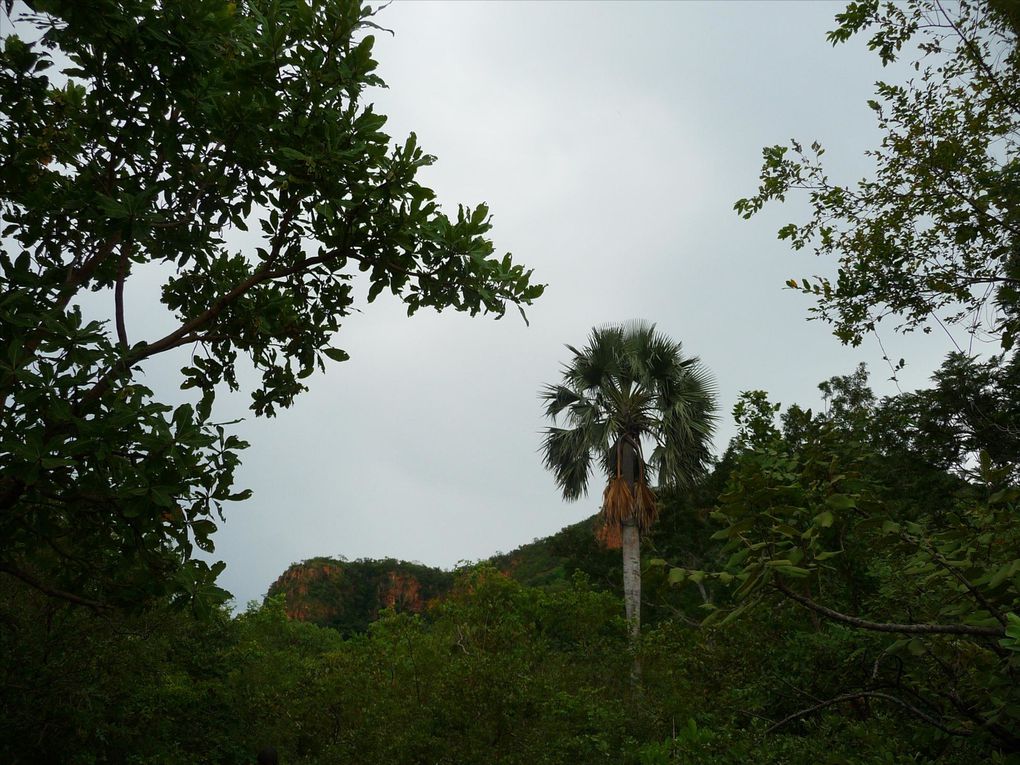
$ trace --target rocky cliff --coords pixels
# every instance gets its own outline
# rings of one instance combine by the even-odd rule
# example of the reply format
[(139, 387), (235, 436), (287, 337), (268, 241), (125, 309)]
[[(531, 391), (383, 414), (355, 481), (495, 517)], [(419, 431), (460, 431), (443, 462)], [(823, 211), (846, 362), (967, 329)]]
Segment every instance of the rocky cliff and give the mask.
[(415, 613), (420, 612), (431, 602), (448, 592), (453, 582), (452, 574), (439, 569), (395, 559), (350, 561), (320, 557), (293, 564), (270, 586), (268, 596), (285, 596), (287, 614), (292, 618), (338, 629), (346, 634), (362, 631), (386, 608)]

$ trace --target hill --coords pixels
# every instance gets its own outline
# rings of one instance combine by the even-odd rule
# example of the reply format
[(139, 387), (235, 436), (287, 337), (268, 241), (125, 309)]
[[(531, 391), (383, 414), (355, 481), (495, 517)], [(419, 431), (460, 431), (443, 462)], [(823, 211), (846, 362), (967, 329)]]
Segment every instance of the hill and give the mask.
[(432, 601), (449, 591), (453, 583), (453, 575), (440, 569), (410, 562), (393, 559), (347, 561), (329, 557), (316, 557), (290, 566), (269, 588), (268, 597), (284, 595), (287, 615), (291, 618), (337, 629), (344, 635), (362, 631), (386, 608), (409, 612), (420, 612)]
[[(268, 597), (284, 595), (288, 617), (340, 630), (344, 635), (362, 631), (385, 609), (418, 613), (451, 590), (455, 574), (435, 567), (394, 559), (362, 559), (351, 561), (328, 557), (318, 557), (292, 564), (269, 588)], [(479, 562), (493, 567), (524, 586), (555, 590), (566, 589), (576, 574), (583, 574), (595, 589), (621, 594), (622, 582), (619, 551), (605, 549), (595, 538), (593, 517), (565, 527), (553, 534)], [(708, 539), (712, 532), (705, 508), (711, 504), (728, 471), (728, 464), (723, 464), (691, 494), (663, 494), (660, 520), (643, 544), (646, 561), (661, 557), (679, 565), (697, 565), (706, 552), (716, 546)], [(647, 566), (644, 581), (647, 623), (653, 623), (662, 616), (678, 616), (693, 610), (712, 597), (709, 590), (686, 594), (667, 586), (663, 569)]]

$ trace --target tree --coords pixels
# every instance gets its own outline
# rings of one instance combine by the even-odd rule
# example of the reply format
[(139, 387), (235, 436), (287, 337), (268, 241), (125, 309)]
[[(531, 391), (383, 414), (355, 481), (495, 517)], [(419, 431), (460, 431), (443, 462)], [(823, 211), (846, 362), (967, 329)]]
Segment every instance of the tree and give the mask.
[(914, 454), (929, 464), (973, 482), (980, 482), (989, 465), (1003, 476), (996, 488), (1020, 483), (1020, 361), (1015, 352), (1010, 359), (997, 355), (984, 360), (952, 352), (933, 376), (934, 388), (904, 394), (884, 400), (876, 413), (879, 419), (895, 424), (882, 429), (883, 436), (902, 452)]
[[(331, 344), (343, 318), (354, 309), (358, 270), (371, 302), (385, 290), (405, 302), (409, 314), (426, 307), (502, 315), (508, 305), (527, 306), (543, 291), (509, 255), (494, 258), (485, 204), (447, 216), (415, 175), (434, 161), (411, 136), (394, 147), (382, 129), (386, 121), (365, 99), (367, 89), (382, 86), (372, 54), (375, 10), (355, 0), (110, 0), (85, 4), (72, 0), (34, 0), (19, 21), (39, 38), (29, 43), (10, 31), (0, 54), (0, 267), (0, 535), (0, 570), (52, 595), (95, 607), (142, 602), (151, 597), (222, 597), (213, 584), (220, 567), (193, 558), (194, 546), (209, 551), (222, 503), (248, 496), (231, 488), (242, 442), (212, 420), (216, 390), (242, 388), (244, 366), (262, 376), (251, 392), (253, 412), (267, 416), (290, 404), (314, 371), (348, 356)], [(199, 394), (194, 401), (171, 408), (138, 381), (147, 361), (178, 349), (183, 387)], [(125, 309), (125, 294), (159, 278), (167, 330), (143, 339)], [(109, 304), (109, 321), (91, 318), (82, 305)]]
[(940, 0), (912, 0), (902, 3), (863, 0), (849, 4), (828, 37), (835, 45), (866, 29), (872, 33), (869, 43), (887, 65), (911, 54), (912, 78), (901, 84), (878, 82), (876, 99), (869, 102), (884, 135), (881, 144), (867, 153), (875, 165), (874, 175), (851, 186), (830, 181), (821, 159), (824, 151), (817, 141), (807, 149), (799, 142), (766, 148), (758, 193), (734, 205), (743, 218), (752, 216), (771, 200), (783, 201), (793, 191), (806, 191), (812, 210), (807, 222), (784, 225), (778, 233), (797, 249), (812, 247), (817, 255), (837, 258), (837, 278), (790, 279), (787, 285), (817, 296), (816, 314), (834, 325), (835, 335), (854, 346), (885, 317), (896, 316), (901, 329), (931, 331), (933, 323), (962, 324), (971, 332), (987, 331), (1009, 349), (1020, 331), (1020, 97), (1020, 49), (1016, 46), (1020, 20), (1014, 4), (1003, 0), (944, 2)]
[[(710, 575), (733, 585), (736, 602), (725, 618), (730, 620), (756, 602), (788, 601), (810, 614), (816, 629), (852, 630), (873, 646), (847, 654), (843, 664), (859, 666), (856, 684), (779, 722), (785, 724), (833, 704), (867, 701), (895, 706), (945, 734), (991, 740), (1006, 751), (1020, 751), (1016, 733), (1020, 710), (1016, 659), (1020, 646), (1020, 565), (1016, 514), (1020, 491), (984, 452), (969, 484), (946, 472), (954, 466), (941, 458), (939, 416), (904, 435), (899, 430), (903, 406), (889, 398), (877, 406), (869, 400), (861, 372), (830, 381), (836, 416), (804, 413), (782, 420), (797, 427), (750, 444), (741, 454), (714, 517), (726, 526), (716, 536), (726, 541), (721, 570)], [(925, 401), (932, 410), (946, 393), (942, 382), (960, 363), (952, 357), (935, 377), (935, 389), (900, 395), (908, 408)], [(969, 399), (992, 397), (979, 376), (966, 392), (952, 391)], [(969, 446), (971, 435), (953, 432), (951, 439)], [(760, 424), (750, 429), (745, 422), (744, 433), (764, 433)], [(766, 405), (755, 410), (769, 415), (776, 410)], [(724, 610), (709, 615), (715, 621)]]
[[(685, 357), (680, 346), (647, 323), (594, 328), (583, 351), (567, 345), (574, 358), (564, 366), (562, 383), (544, 387), (541, 396), (546, 402), (545, 415), (555, 421), (562, 414), (568, 428), (549, 427), (542, 445), (545, 463), (568, 502), (586, 495), (593, 459), (607, 477), (600, 517), (602, 539), (622, 547), (625, 609), (632, 639), (639, 637), (641, 584), (640, 536), (652, 526), (658, 511), (651, 485), (652, 473), (662, 485), (689, 486), (709, 462), (709, 443), (715, 420), (714, 385), (696, 357)], [(646, 457), (643, 440), (653, 448)]]
[[(888, 700), (949, 735), (990, 736), (1005, 750), (1019, 750), (1016, 665), (1020, 634), (1016, 514), (1017, 510), (1014, 360), (978, 361), (953, 353), (935, 376), (936, 388), (887, 399), (876, 407), (861, 378), (837, 378), (825, 391), (842, 398), (844, 407), (820, 418), (798, 409), (785, 414), (786, 435), (745, 454), (718, 511), (731, 554), (726, 575), (740, 582), (735, 594), (748, 600), (774, 592), (825, 619), (864, 633), (899, 636), (877, 655), (867, 684), (806, 711), (865, 698)], [(911, 0), (904, 4), (865, 0), (848, 4), (828, 38), (835, 44), (867, 29), (884, 65), (909, 56), (915, 76), (902, 84), (879, 83), (872, 106), (884, 135), (880, 146), (867, 153), (875, 161), (875, 175), (852, 186), (831, 183), (823, 169), (820, 144), (766, 147), (758, 194), (735, 204), (745, 218), (796, 190), (807, 191), (812, 213), (806, 223), (784, 225), (779, 237), (838, 259), (836, 279), (789, 280), (788, 284), (817, 296), (816, 314), (834, 324), (837, 337), (854, 346), (885, 317), (898, 317), (898, 329), (931, 331), (932, 323), (961, 324), (974, 334), (987, 332), (1009, 352), (1020, 333), (1020, 100), (1020, 13), (1008, 0)]]

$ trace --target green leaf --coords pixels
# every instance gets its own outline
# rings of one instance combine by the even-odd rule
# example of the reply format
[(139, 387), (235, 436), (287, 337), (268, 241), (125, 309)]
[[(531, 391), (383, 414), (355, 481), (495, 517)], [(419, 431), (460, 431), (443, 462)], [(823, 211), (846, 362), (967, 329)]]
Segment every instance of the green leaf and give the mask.
[(191, 528), (196, 537), (207, 537), (214, 533), (217, 529), (216, 525), (213, 521), (206, 519), (200, 519), (191, 522)]
[(881, 527), (883, 533), (889, 535), (897, 535), (901, 533), (901, 528), (900, 524), (890, 520), (883, 520)]
[(792, 576), (799, 578), (803, 578), (811, 575), (811, 570), (796, 566), (783, 566), (776, 569), (777, 573)]
[(166, 508), (170, 508), (174, 506), (173, 500), (163, 487), (153, 486), (149, 488), (148, 495), (155, 505)]
[(836, 510), (847, 510), (856, 507), (856, 501), (850, 496), (843, 494), (832, 494), (826, 498), (826, 503), (832, 508)]
[(341, 362), (348, 361), (350, 357), (347, 352), (340, 349), (332, 348), (322, 349), (322, 353), (334, 361)]
[(831, 527), (834, 521), (834, 516), (832, 512), (826, 509), (814, 517), (814, 522), (823, 528), (827, 528)]

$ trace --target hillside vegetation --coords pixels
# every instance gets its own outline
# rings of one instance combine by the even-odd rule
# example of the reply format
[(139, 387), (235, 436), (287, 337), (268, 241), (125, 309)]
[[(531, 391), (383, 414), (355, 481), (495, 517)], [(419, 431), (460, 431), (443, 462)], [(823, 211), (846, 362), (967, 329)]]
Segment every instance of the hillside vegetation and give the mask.
[[(352, 561), (327, 557), (318, 557), (292, 564), (269, 587), (268, 598), (282, 596), (286, 614), (290, 618), (336, 629), (346, 635), (362, 632), (386, 609), (415, 614), (424, 613), (452, 590), (457, 572), (394, 559), (360, 559)], [(619, 553), (598, 543), (594, 516), (551, 535), (481, 561), (475, 565), (488, 566), (521, 585), (557, 591), (569, 589), (576, 573), (582, 573), (594, 588), (621, 595), (622, 585), (618, 562)], [(693, 509), (694, 499), (686, 496), (665, 497), (661, 518), (648, 540), (652, 558), (662, 554), (693, 565), (702, 561), (710, 534), (719, 529), (707, 519), (713, 502), (708, 498), (700, 509)], [(672, 601), (681, 599), (676, 589), (669, 586), (666, 571), (655, 567), (646, 572), (649, 617), (652, 622), (675, 613)], [(694, 496), (706, 497), (720, 480), (721, 472), (699, 487)]]

